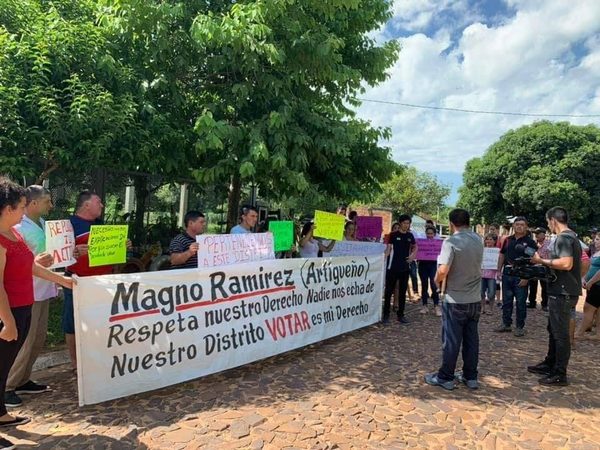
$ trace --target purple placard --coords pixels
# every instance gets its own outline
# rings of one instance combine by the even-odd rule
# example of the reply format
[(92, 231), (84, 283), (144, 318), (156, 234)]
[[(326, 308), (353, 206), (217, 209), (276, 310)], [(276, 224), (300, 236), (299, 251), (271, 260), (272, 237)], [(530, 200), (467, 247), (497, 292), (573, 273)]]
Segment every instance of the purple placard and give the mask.
[(383, 222), (382, 217), (376, 216), (356, 216), (356, 239), (375, 239), (380, 240), (383, 228)]
[(441, 239), (416, 239), (418, 248), (417, 257), (416, 259), (420, 261), (437, 261), (437, 258), (441, 251), (443, 240)]

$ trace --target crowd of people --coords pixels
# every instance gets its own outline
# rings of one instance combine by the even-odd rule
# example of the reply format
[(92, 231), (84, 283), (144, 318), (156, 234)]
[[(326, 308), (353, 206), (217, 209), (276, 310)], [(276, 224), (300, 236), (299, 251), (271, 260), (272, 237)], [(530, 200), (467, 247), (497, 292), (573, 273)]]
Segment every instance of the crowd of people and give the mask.
[[(385, 285), (382, 312), (382, 324), (390, 324), (393, 296), (397, 320), (402, 324), (409, 324), (405, 311), (409, 285), (415, 294), (420, 290), (421, 314), (431, 312), (442, 318), (443, 355), (440, 370), (426, 375), (425, 383), (452, 390), (458, 380), (473, 389), (478, 388), (478, 369), (479, 347), (478, 323), (481, 313), (491, 313), (496, 305), (502, 308), (502, 321), (496, 332), (513, 332), (516, 337), (525, 336), (527, 308), (536, 308), (539, 291), (542, 309), (548, 312), (548, 351), (543, 361), (528, 367), (529, 372), (543, 375), (539, 382), (544, 385), (564, 386), (568, 383), (567, 369), (573, 337), (584, 338), (597, 322), (595, 339), (600, 339), (600, 236), (597, 229), (591, 230), (591, 243), (586, 247), (568, 225), (568, 214), (564, 208), (556, 207), (546, 213), (547, 228), (538, 227), (531, 231), (525, 217), (516, 217), (510, 226), (491, 225), (483, 237), (473, 231), (468, 211), (456, 209), (449, 214), (450, 235), (442, 241), (438, 261), (417, 260), (419, 239), (441, 239), (434, 223), (428, 220), (424, 233), (411, 232), (411, 216), (402, 214), (382, 240), (385, 245)], [(50, 387), (31, 380), (32, 367), (45, 342), (48, 324), (48, 300), (57, 296), (57, 284), (63, 287), (64, 304), (62, 322), (73, 371), (77, 370), (72, 276), (84, 277), (112, 273), (113, 265), (89, 267), (88, 244), (91, 226), (100, 224), (104, 206), (99, 196), (89, 191), (81, 192), (76, 199), (75, 212), (70, 218), (75, 237), (74, 264), (66, 268), (64, 275), (48, 269), (54, 260), (45, 250), (44, 218), (53, 206), (50, 192), (42, 186), (35, 185), (24, 188), (6, 178), (0, 178), (0, 388), (3, 394), (0, 400), (0, 428), (26, 424), (30, 418), (10, 414), (6, 408), (21, 406), (21, 396), (46, 392)], [(183, 231), (172, 239), (169, 249), (171, 268), (196, 268), (198, 248), (196, 237), (206, 231), (207, 220), (203, 212), (192, 210), (185, 215)], [(315, 237), (315, 223), (308, 221), (303, 225), (293, 250), (283, 256), (295, 254), (305, 258), (315, 258), (331, 252), (337, 242), (332, 240), (325, 242)], [(509, 269), (524, 255), (529, 255), (530, 263), (548, 267), (552, 276), (547, 279), (523, 279)], [(230, 230), (232, 234), (252, 233), (258, 223), (258, 210), (247, 204), (241, 208), (239, 223)], [(356, 241), (356, 212), (338, 208), (338, 213), (346, 217), (343, 240)], [(497, 268), (481, 270), (484, 247), (500, 249)], [(574, 309), (583, 288), (586, 292), (583, 320), (575, 333)], [(0, 437), (0, 449), (14, 448), (8, 440)], [(461, 347), (463, 358), (462, 372), (455, 371)]]

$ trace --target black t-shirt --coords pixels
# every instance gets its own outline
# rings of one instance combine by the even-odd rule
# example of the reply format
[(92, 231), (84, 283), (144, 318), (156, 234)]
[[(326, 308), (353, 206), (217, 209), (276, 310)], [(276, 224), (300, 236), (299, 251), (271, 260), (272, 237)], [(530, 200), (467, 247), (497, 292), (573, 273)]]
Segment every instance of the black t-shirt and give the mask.
[(518, 245), (526, 247), (531, 247), (535, 250), (537, 250), (538, 246), (536, 242), (528, 235), (518, 238), (513, 235), (507, 238), (504, 242), (501, 249), (501, 254), (505, 256), (504, 263), (505, 265), (509, 265), (513, 263), (516, 258), (525, 256), (523, 250), (519, 251), (516, 250), (516, 246)]
[(556, 238), (550, 247), (550, 254), (552, 259), (564, 257), (573, 257), (573, 265), (570, 271), (558, 270), (553, 270), (557, 278), (555, 282), (549, 281), (547, 289), (548, 294), (561, 295), (577, 296), (581, 295), (582, 286), (581, 277), (581, 263), (582, 249), (579, 240), (574, 232), (569, 229), (558, 234)]
[[(184, 232), (176, 236), (171, 242), (169, 248), (169, 254), (178, 253), (182, 253), (188, 250), (191, 244), (195, 243), (196, 239), (193, 238)], [(198, 263), (197, 254), (193, 254), (184, 264), (178, 265), (173, 265), (171, 269), (194, 268), (198, 268)]]
[(393, 270), (399, 272), (410, 271), (409, 265), (406, 259), (409, 256), (412, 246), (416, 244), (416, 240), (411, 232), (402, 233), (398, 231), (390, 233), (388, 243), (392, 246), (392, 250), (388, 264), (388, 270)]

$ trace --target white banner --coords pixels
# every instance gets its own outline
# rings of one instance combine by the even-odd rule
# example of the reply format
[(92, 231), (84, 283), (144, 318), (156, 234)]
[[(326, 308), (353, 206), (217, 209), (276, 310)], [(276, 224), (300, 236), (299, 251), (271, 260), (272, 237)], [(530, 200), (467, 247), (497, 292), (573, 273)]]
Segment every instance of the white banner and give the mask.
[(50, 268), (57, 268), (68, 267), (76, 262), (73, 256), (75, 245), (74, 231), (70, 220), (50, 220), (45, 222), (45, 229), (46, 251), (53, 256), (53, 264)]
[(217, 267), (243, 263), (246, 262), (275, 259), (274, 248), (274, 238), (271, 232), (264, 233), (229, 234), (209, 235), (197, 235), (195, 240), (199, 243), (198, 258), (198, 267), (202, 268)]
[(284, 259), (200, 270), (178, 270), (78, 278), (74, 289), (79, 398), (79, 405), (91, 404), (156, 389), (242, 365), (307, 345), (375, 323), (380, 319), (383, 278), (383, 258), (370, 256), (355, 258)]
[(331, 252), (325, 254), (325, 256), (372, 256), (383, 255), (383, 254), (387, 245), (379, 243), (355, 241), (336, 241), (334, 247)]
[(485, 270), (497, 270), (498, 262), (500, 251), (500, 249), (491, 247), (484, 247), (482, 263), (481, 268)]

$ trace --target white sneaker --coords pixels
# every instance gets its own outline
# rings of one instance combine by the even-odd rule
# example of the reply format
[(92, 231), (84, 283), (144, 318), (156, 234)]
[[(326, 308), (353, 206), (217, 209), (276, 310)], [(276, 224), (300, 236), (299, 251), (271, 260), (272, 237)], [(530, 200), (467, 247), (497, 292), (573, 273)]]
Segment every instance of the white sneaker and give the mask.
[(439, 306), (435, 306), (434, 309), (435, 310), (435, 314), (437, 317), (441, 317), (442, 316), (442, 312)]
[(427, 306), (423, 306), (420, 311), (420, 314), (428, 314), (429, 310), (428, 310)]

